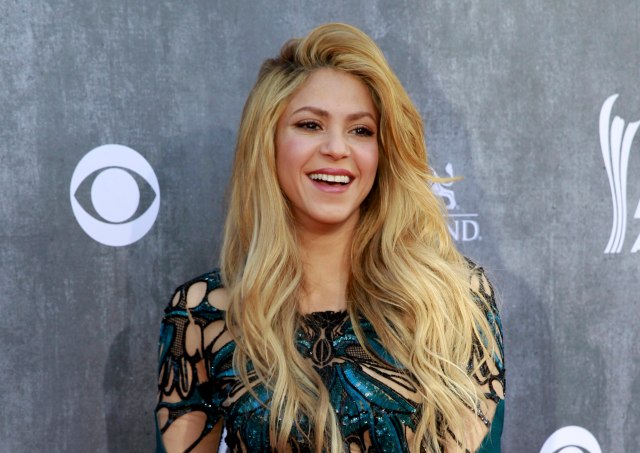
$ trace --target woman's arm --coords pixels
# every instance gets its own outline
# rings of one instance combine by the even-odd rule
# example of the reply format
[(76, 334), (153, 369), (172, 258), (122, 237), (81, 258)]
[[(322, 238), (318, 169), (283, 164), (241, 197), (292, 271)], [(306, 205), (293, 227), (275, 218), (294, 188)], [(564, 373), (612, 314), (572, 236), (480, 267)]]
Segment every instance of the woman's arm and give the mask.
[[(161, 436), (158, 440), (157, 453), (173, 453), (189, 451), (195, 453), (214, 453), (218, 451), (223, 427), (223, 421), (221, 418), (214, 426), (212, 430), (202, 437), (207, 421), (206, 413), (195, 411), (182, 415), (175, 420)], [(156, 414), (158, 427), (165, 426), (168, 417), (160, 411)]]
[(158, 453), (191, 452), (217, 452), (223, 425), (223, 420), (219, 409), (211, 404), (209, 385), (213, 384), (210, 374), (211, 348), (204, 345), (211, 336), (212, 332), (221, 330), (224, 323), (224, 314), (208, 303), (207, 298), (219, 282), (212, 273), (190, 282), (177, 289), (173, 298), (166, 310), (162, 321), (159, 348), (159, 358), (158, 403), (156, 407), (157, 449)]
[[(484, 311), (491, 331), (491, 335), (495, 341), (496, 349), (492, 352), (492, 357), (482, 366), (477, 369), (472, 376), (480, 388), (481, 392), (484, 396), (479, 403), (479, 409), (478, 414), (470, 411), (467, 418), (468, 429), (463, 435), (466, 444), (472, 446), (475, 453), (499, 453), (504, 414), (505, 382), (504, 356), (502, 326), (498, 309), (496, 304), (494, 291), (482, 268), (475, 266), (472, 271), (471, 288), (474, 297)], [(463, 452), (455, 440), (451, 437), (445, 448), (446, 453)], [(470, 361), (470, 366), (476, 368), (478, 361), (474, 354)]]

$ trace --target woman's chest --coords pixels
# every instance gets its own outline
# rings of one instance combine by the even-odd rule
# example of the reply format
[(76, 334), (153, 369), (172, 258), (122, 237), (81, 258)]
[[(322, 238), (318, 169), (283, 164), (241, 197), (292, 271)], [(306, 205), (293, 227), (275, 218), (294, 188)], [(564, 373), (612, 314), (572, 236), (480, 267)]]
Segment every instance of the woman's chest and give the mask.
[[(327, 392), (344, 440), (352, 451), (408, 452), (407, 439), (415, 430), (419, 415), (419, 406), (411, 397), (416, 391), (405, 371), (391, 365), (391, 361), (376, 359), (362, 347), (351, 327), (347, 316), (334, 313), (318, 319), (309, 319), (296, 335), (296, 344), (298, 351), (312, 366), (319, 375)], [(227, 445), (234, 451), (269, 451), (269, 418), (271, 414), (271, 393), (263, 384), (256, 384), (249, 389), (242, 382), (232, 366), (234, 344), (217, 354), (217, 360), (212, 362), (213, 385), (210, 394), (211, 404), (215, 404), (223, 413), (227, 430)], [(370, 349), (379, 355), (390, 356), (381, 347), (369, 326), (364, 325), (364, 330)], [(302, 441), (304, 437), (294, 428), (291, 438), (292, 451), (307, 451), (310, 447)], [(299, 430), (307, 431), (309, 427), (304, 416), (296, 421)]]

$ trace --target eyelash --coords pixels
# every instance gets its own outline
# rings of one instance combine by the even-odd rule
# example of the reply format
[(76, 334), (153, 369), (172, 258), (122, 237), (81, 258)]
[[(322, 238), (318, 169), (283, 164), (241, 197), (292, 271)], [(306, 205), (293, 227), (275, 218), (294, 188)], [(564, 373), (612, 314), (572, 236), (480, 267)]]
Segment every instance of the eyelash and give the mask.
[(374, 132), (368, 128), (364, 126), (358, 126), (353, 130), (356, 131), (360, 131), (355, 133), (358, 135), (361, 136), (372, 137), (374, 134)]
[[(298, 123), (297, 122), (296, 127), (303, 129), (316, 131), (321, 128), (320, 124), (314, 121), (302, 121)], [(374, 132), (366, 126), (358, 126), (352, 129), (352, 130), (356, 135), (361, 136), (370, 137), (374, 135)]]
[(314, 121), (310, 121), (306, 120), (307, 121), (301, 121), (295, 125), (299, 128), (310, 130), (318, 130), (320, 127), (319, 123), (318, 123)]

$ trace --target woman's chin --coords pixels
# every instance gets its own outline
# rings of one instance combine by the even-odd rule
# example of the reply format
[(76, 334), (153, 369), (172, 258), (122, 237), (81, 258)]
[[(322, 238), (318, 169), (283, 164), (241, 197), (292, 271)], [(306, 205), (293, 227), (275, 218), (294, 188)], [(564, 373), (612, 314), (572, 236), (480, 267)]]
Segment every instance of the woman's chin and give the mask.
[(298, 226), (304, 229), (315, 230), (332, 230), (339, 229), (343, 227), (347, 227), (352, 228), (357, 222), (359, 215), (359, 210), (351, 211), (340, 211), (333, 210), (329, 211), (325, 211), (304, 213), (297, 213), (295, 215)]

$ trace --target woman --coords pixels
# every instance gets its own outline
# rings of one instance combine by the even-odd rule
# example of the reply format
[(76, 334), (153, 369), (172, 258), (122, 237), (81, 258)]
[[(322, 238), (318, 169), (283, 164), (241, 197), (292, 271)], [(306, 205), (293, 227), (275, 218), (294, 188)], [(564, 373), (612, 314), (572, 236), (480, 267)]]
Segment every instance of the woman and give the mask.
[(428, 187), (434, 180), (427, 163), (421, 118), (375, 43), (361, 31), (343, 24), (326, 24), (284, 45), (278, 58), (266, 60), (244, 108), (235, 157), (220, 268), (179, 287), (164, 316), (160, 345), (159, 402), (156, 411), (159, 430), (159, 451), (217, 451), (223, 426), (227, 429), (226, 443), (232, 451), (341, 451), (412, 452), (499, 451), (504, 387), (500, 323), (490, 286), (481, 270), (459, 254), (449, 235), (442, 205)]

